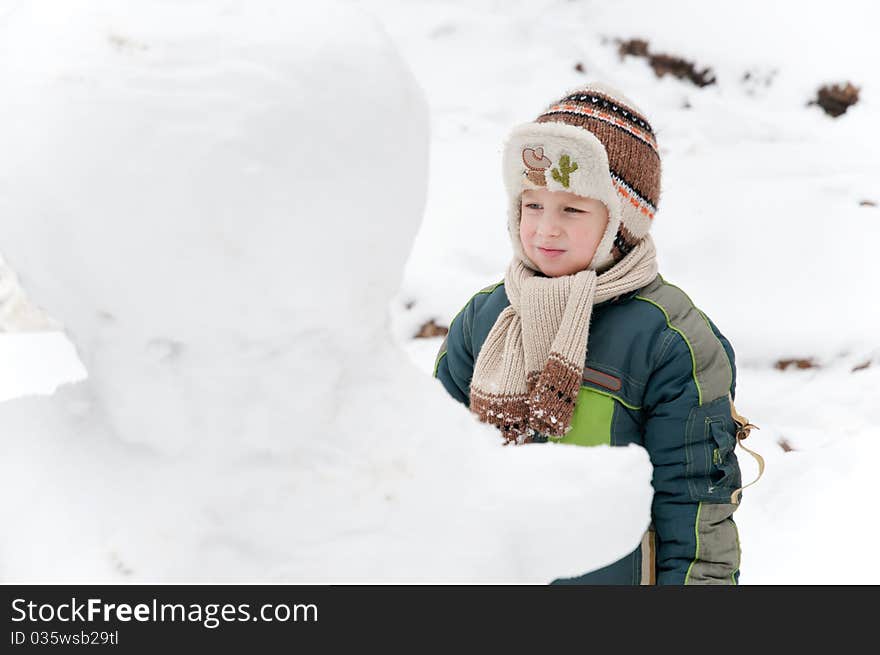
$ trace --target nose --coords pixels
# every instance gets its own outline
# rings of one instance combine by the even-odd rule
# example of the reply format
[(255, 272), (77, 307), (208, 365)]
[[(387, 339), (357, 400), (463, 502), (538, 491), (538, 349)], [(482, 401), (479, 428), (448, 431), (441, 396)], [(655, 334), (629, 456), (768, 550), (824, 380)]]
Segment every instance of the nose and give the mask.
[(555, 237), (560, 235), (560, 227), (559, 223), (551, 213), (545, 211), (536, 226), (536, 231), (540, 237)]

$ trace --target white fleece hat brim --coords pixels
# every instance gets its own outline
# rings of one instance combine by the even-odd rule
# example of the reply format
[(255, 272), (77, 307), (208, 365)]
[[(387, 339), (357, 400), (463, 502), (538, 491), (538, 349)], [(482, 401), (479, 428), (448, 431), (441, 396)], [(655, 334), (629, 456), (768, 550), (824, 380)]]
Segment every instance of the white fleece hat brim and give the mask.
[[(525, 175), (529, 170), (523, 159), (523, 150), (541, 148), (550, 165), (543, 171), (547, 191), (566, 191), (601, 201), (606, 206), (609, 216), (608, 224), (588, 269), (600, 272), (615, 262), (612, 252), (615, 237), (621, 223), (621, 202), (611, 178), (606, 150), (600, 140), (590, 132), (582, 128), (558, 122), (529, 123), (514, 127), (504, 145), (502, 160), (504, 184), (509, 198), (508, 227), (514, 251), (525, 265), (536, 271), (541, 270), (525, 254), (519, 236), (521, 212), (521, 195), (524, 185), (531, 186)], [(563, 155), (567, 155), (572, 165), (577, 164), (577, 169), (558, 180), (551, 174)]]

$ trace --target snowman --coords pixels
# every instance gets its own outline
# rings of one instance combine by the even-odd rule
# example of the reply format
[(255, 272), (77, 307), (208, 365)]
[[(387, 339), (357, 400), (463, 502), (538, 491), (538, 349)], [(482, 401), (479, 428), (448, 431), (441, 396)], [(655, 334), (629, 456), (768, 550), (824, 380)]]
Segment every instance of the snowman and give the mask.
[[(0, 406), (0, 521), (0, 580), (7, 582), (269, 582), (314, 583), (419, 582), (545, 582), (602, 566), (633, 550), (650, 519), (650, 464), (644, 450), (543, 444), (509, 448), (411, 364), (390, 336), (387, 314), (423, 211), (427, 175), (428, 117), (421, 91), (375, 20), (348, 4), (325, 3), (304, 7), (278, 1), (83, 3), (41, 0), (5, 17), (0, 48), (0, 133), (6, 154), (0, 165), (0, 245), (30, 299), (63, 327), (88, 373), (87, 379), (61, 387), (54, 395), (15, 399)], [(615, 487), (615, 508), (601, 501)]]

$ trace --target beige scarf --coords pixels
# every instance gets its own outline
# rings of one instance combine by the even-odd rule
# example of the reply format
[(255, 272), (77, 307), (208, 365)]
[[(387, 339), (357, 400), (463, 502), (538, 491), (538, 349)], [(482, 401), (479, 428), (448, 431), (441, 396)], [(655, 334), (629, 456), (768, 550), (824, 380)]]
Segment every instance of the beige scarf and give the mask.
[(585, 365), (589, 328), (593, 305), (645, 286), (653, 280), (658, 272), (655, 249), (651, 236), (647, 235), (636, 247), (615, 265), (601, 275), (589, 270), (554, 278), (540, 277), (514, 256), (505, 274), (505, 288), (510, 304), (499, 315), (477, 356), (470, 391), (470, 407), (480, 420), (497, 426), (508, 442), (527, 443), (537, 436), (562, 437), (569, 429)]

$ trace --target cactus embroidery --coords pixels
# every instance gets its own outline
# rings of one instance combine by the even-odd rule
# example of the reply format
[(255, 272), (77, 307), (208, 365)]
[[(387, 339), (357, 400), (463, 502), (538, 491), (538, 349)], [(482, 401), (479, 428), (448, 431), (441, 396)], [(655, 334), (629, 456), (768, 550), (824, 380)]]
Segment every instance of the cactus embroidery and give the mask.
[(559, 160), (559, 167), (551, 169), (551, 172), (553, 179), (561, 183), (563, 187), (568, 188), (570, 183), (570, 174), (578, 169), (578, 164), (571, 161), (569, 155), (562, 155)]

